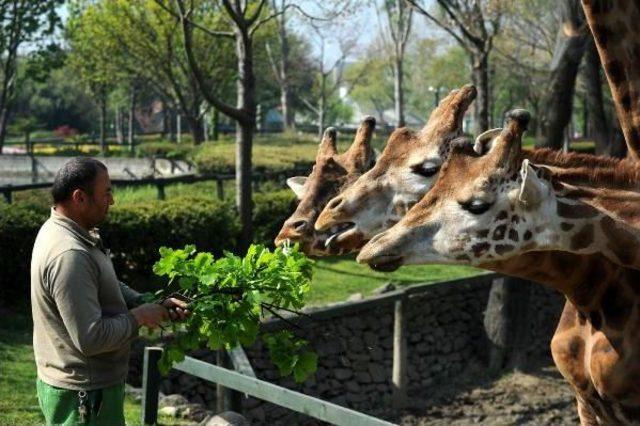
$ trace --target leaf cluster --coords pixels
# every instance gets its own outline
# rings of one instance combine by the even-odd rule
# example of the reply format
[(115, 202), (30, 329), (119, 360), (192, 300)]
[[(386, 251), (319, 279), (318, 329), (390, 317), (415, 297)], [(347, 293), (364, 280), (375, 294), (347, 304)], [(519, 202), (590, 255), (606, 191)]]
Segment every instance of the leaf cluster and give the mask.
[[(304, 298), (309, 289), (312, 272), (312, 262), (296, 247), (276, 248), (273, 252), (260, 245), (252, 245), (243, 258), (227, 252), (217, 260), (211, 253), (197, 252), (194, 245), (188, 245), (183, 249), (160, 248), (161, 259), (152, 267), (155, 274), (168, 278), (168, 284), (155, 294), (160, 300), (173, 294), (189, 301), (190, 316), (182, 323), (172, 325), (176, 336), (168, 345), (159, 364), (160, 370), (165, 374), (174, 363), (184, 359), (185, 354), (203, 345), (213, 350), (228, 349), (239, 345), (250, 346), (258, 339), (260, 321), (267, 313), (279, 316), (278, 311), (296, 312), (304, 306)], [(306, 349), (307, 345), (305, 341), (295, 339), (290, 331), (267, 335), (264, 339), (272, 360), (283, 375), (293, 374), (296, 381), (301, 381), (315, 371), (317, 356)]]

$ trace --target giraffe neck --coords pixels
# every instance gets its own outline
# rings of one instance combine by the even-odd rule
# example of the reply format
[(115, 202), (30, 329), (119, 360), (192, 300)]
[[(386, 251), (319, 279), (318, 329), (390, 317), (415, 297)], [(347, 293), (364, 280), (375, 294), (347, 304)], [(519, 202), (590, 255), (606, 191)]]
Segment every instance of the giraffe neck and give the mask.
[(562, 185), (556, 195), (556, 216), (553, 220), (555, 224), (552, 231), (556, 238), (557, 247), (562, 250), (582, 254), (602, 254), (615, 263), (624, 266), (640, 269), (640, 228), (634, 226), (640, 217), (640, 213), (636, 207), (640, 197), (640, 193), (625, 191), (602, 190), (568, 185)]
[(636, 1), (621, 0), (601, 1), (581, 0), (588, 24), (594, 36), (596, 46), (610, 86), (620, 124), (628, 146), (630, 157), (640, 160), (640, 69), (637, 64), (640, 57), (640, 40), (637, 36), (637, 24), (640, 20), (640, 8)]

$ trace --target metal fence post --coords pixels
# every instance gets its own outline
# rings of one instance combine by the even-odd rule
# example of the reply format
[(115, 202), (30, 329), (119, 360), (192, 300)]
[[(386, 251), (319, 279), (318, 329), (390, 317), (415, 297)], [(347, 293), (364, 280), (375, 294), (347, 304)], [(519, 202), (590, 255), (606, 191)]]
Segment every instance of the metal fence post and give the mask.
[(407, 358), (407, 344), (406, 340), (407, 334), (405, 329), (406, 323), (407, 305), (408, 299), (405, 293), (395, 302), (394, 323), (393, 348), (392, 392), (392, 402), (394, 408), (402, 408), (406, 406), (407, 398), (407, 388), (406, 368)]
[(221, 178), (217, 178), (216, 180), (217, 188), (217, 196), (219, 200), (223, 200), (224, 198), (224, 182)]
[(164, 182), (158, 182), (156, 183), (157, 189), (157, 199), (160, 200), (165, 200), (166, 198)]
[(12, 202), (12, 190), (9, 188), (5, 188), (2, 192), (5, 200), (7, 204), (11, 204)]
[(157, 424), (158, 405), (159, 392), (160, 374), (157, 364), (162, 354), (162, 348), (156, 347), (146, 347), (144, 353), (142, 387), (143, 385), (142, 400), (142, 408), (141, 413), (143, 425), (153, 425)]

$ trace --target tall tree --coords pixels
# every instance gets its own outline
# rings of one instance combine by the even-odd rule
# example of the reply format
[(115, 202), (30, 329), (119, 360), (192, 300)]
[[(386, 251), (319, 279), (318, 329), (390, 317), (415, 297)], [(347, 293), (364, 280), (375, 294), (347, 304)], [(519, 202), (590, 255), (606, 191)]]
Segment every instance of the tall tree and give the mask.
[(584, 77), (586, 89), (586, 106), (589, 112), (588, 126), (595, 143), (595, 152), (599, 155), (612, 155), (612, 134), (604, 106), (604, 102), (602, 90), (602, 80), (600, 72), (601, 68), (600, 59), (593, 39), (589, 38), (585, 50)]
[(563, 145), (565, 130), (570, 121), (573, 109), (573, 100), (579, 67), (589, 35), (582, 9), (579, 0), (562, 0), (557, 3), (559, 21), (557, 40), (551, 67), (552, 72), (549, 86), (548, 97), (545, 101), (545, 109), (546, 113), (543, 119), (544, 140), (538, 140), (539, 145), (556, 149), (560, 149)]
[(489, 78), (489, 61), (495, 37), (499, 31), (502, 15), (502, 0), (436, 0), (439, 10), (435, 12), (430, 11), (421, 4), (425, 3), (420, 0), (407, 0), (416, 10), (452, 36), (456, 41), (466, 52), (470, 62), (472, 73), (472, 80), (477, 89), (478, 93), (475, 105), (475, 122), (477, 131), (483, 131), (489, 128), (489, 99), (490, 95)]
[(16, 82), (18, 62), (18, 52), (20, 47), (26, 43), (40, 43), (45, 41), (56, 29), (60, 21), (56, 8), (63, 3), (63, 0), (45, 0), (39, 1), (17, 0), (0, 0), (0, 153), (4, 144), (7, 126), (13, 101), (16, 93)]
[(384, 0), (383, 4), (387, 20), (388, 35), (392, 46), (393, 67), (394, 75), (394, 89), (395, 111), (397, 122), (395, 127), (405, 127), (404, 76), (404, 62), (407, 44), (411, 29), (413, 13), (413, 9), (406, 4), (404, 0)]
[[(184, 45), (190, 69), (203, 95), (209, 104), (224, 114), (236, 121), (236, 204), (239, 212), (242, 229), (239, 245), (241, 249), (246, 249), (251, 242), (253, 233), (252, 220), (252, 151), (253, 137), (256, 126), (256, 112), (254, 58), (253, 44), (255, 33), (264, 25), (279, 14), (266, 10), (267, 0), (252, 1), (248, 0), (233, 1), (229, 0), (221, 0), (211, 5), (194, 1), (172, 0), (181, 26)], [(236, 107), (230, 105), (221, 98), (216, 82), (206, 76), (201, 62), (194, 52), (194, 33), (197, 30), (219, 41), (225, 38), (234, 40), (237, 64), (236, 95)], [(209, 27), (202, 20), (202, 11), (214, 7), (226, 16), (230, 26), (229, 31)], [(170, 4), (162, 0), (155, 1), (168, 9), (174, 10)]]

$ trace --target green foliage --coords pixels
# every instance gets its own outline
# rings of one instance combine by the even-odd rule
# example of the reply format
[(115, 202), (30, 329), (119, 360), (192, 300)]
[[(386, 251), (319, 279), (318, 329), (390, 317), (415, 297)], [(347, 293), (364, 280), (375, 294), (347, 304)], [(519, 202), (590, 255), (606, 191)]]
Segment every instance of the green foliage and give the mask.
[[(172, 325), (178, 336), (168, 344), (159, 363), (160, 369), (165, 375), (173, 364), (184, 359), (185, 354), (203, 345), (213, 350), (253, 344), (258, 336), (260, 319), (265, 311), (275, 314), (277, 310), (292, 311), (302, 309), (312, 275), (312, 262), (301, 253), (297, 247), (276, 248), (273, 252), (260, 245), (251, 245), (243, 259), (228, 252), (217, 261), (211, 253), (197, 252), (194, 245), (188, 245), (183, 249), (160, 248), (161, 259), (152, 267), (155, 274), (168, 278), (167, 286), (156, 293), (161, 299), (177, 292), (188, 301), (191, 314), (183, 323)], [(283, 375), (294, 374), (295, 381), (302, 381), (316, 370), (317, 356), (306, 350), (307, 342), (295, 340), (290, 332), (280, 333), (264, 338), (271, 357)]]
[(178, 144), (174, 142), (166, 141), (157, 141), (153, 142), (147, 142), (137, 145), (136, 150), (136, 157), (147, 157), (164, 158), (176, 160), (185, 160), (189, 158), (194, 148), (193, 144), (188, 144), (184, 143)]

